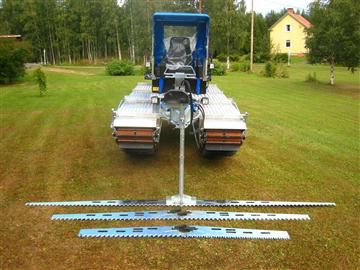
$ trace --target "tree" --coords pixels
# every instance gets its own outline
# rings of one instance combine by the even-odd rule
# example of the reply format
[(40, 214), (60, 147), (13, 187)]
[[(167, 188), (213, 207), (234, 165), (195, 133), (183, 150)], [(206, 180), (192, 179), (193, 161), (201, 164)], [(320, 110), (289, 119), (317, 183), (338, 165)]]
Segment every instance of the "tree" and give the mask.
[(47, 89), (46, 77), (45, 73), (40, 69), (42, 68), (37, 68), (34, 72), (34, 76), (37, 83), (38, 83), (40, 94), (40, 96), (42, 96), (46, 93)]
[(306, 41), (306, 45), (309, 49), (309, 59), (311, 63), (329, 62), (330, 66), (330, 84), (334, 86), (335, 82), (334, 65), (338, 64), (346, 66), (353, 72), (360, 65), (360, 6), (357, 0), (320, 0), (311, 4), (310, 11), (310, 19), (314, 26), (308, 30), (308, 37)]
[(255, 19), (254, 26), (254, 62), (262, 62), (266, 61), (270, 59), (270, 53), (271, 49), (270, 42), (270, 34), (265, 20), (262, 14), (257, 14)]
[[(151, 50), (152, 40), (152, 14), (157, 11), (184, 12), (197, 12), (197, 5), (200, 0), (123, 0), (119, 6), (119, 0), (0, 0), (0, 34), (21, 34), (24, 40), (30, 41), (32, 45), (33, 61), (44, 62), (44, 49), (46, 53), (46, 59), (48, 63), (56, 64), (65, 62), (74, 63), (85, 60), (90, 63), (95, 63), (101, 59), (108, 61), (113, 58), (126, 60), (130, 58), (133, 62), (139, 63), (143, 61), (144, 54), (148, 55)], [(229, 56), (249, 53), (250, 27), (250, 14), (246, 12), (245, 0), (202, 0), (202, 11), (209, 14), (211, 19), (210, 32), (210, 48), (215, 56), (221, 54)], [(254, 50), (257, 55), (263, 55), (262, 51), (267, 50), (269, 42), (267, 30), (268, 17), (265, 24), (261, 14), (257, 14), (255, 18), (255, 37)]]
[(266, 14), (265, 18), (267, 25), (268, 29), (269, 28), (276, 22), (286, 13), (287, 13), (287, 9), (283, 8), (280, 12), (275, 12), (277, 11), (272, 10), (268, 13)]
[(211, 20), (210, 31), (210, 47), (213, 52), (215, 56), (221, 54), (225, 54), (228, 58), (230, 54), (239, 53), (240, 51), (240, 39), (247, 30), (245, 25), (243, 25), (243, 20), (239, 19), (241, 12), (238, 12), (238, 8), (234, 0), (227, 0), (223, 1), (213, 0), (203, 1), (203, 11), (209, 15)]
[(0, 84), (4, 84), (13, 82), (20, 78), (24, 76), (25, 72), (25, 68), (24, 64), (29, 57), (29, 51), (26, 44), (21, 42), (5, 40), (0, 42)]

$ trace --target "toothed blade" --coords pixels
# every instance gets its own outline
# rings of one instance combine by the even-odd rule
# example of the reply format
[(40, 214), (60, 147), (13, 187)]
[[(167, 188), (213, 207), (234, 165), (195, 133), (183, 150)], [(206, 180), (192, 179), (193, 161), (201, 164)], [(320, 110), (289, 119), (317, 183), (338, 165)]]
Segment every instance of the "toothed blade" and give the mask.
[(157, 211), (126, 212), (89, 213), (71, 214), (56, 214), (52, 216), (52, 220), (310, 220), (309, 216), (305, 214), (286, 214), (264, 213), (234, 212), (197, 211), (199, 210), (183, 211), (173, 210), (169, 211), (163, 210)]
[(52, 202), (29, 202), (25, 204), (28, 206), (67, 206), (65, 207), (72, 206), (126, 206), (166, 206), (166, 200), (95, 200), (91, 201), (74, 201)]
[(257, 201), (231, 200), (197, 200), (196, 205), (199, 206), (209, 206), (207, 207), (214, 206), (233, 206), (231, 207), (241, 206), (260, 207), (258, 206), (279, 207), (319, 207), (332, 206), (336, 206), (336, 204), (332, 202), (306, 202), (284, 201)]
[[(211, 207), (241, 207), (248, 206), (257, 207), (261, 206), (276, 207), (315, 207), (336, 206), (336, 204), (332, 202), (300, 202), (278, 201), (252, 201), (230, 200), (198, 200), (193, 204), (185, 204), (181, 206), (190, 206)], [(166, 200), (95, 200), (93, 201), (75, 201), (53, 202), (29, 202), (25, 204), (28, 206), (88, 206), (90, 207), (95, 206), (151, 206), (171, 206), (166, 204)], [(170, 205), (173, 206), (179, 206), (181, 205)]]
[(288, 232), (284, 231), (248, 229), (216, 227), (200, 226), (162, 226), (158, 227), (137, 227), (115, 228), (89, 229), (81, 229), (78, 236), (81, 237), (117, 237), (121, 238), (138, 237), (155, 237), (178, 238), (229, 238), (252, 239), (281, 239), (285, 240), (290, 239)]

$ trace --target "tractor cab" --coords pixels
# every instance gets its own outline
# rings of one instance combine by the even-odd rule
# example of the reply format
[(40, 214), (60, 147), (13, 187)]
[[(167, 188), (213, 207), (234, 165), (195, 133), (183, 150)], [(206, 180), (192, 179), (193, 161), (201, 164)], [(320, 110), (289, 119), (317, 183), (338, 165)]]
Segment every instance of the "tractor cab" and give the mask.
[(208, 50), (209, 16), (205, 14), (179, 13), (154, 13), (153, 18), (152, 60), (152, 68), (151, 73), (146, 77), (152, 80), (152, 93), (164, 94), (170, 90), (175, 89), (179, 83), (185, 85), (186, 91), (197, 95), (206, 93), (207, 83), (211, 78), (208, 65)]
[(231, 155), (237, 152), (245, 139), (247, 113), (242, 114), (234, 100), (228, 97), (214, 84), (210, 84), (211, 79), (210, 68), (214, 66), (208, 61), (209, 49), (209, 26), (210, 20), (208, 14), (176, 13), (168, 13), (158, 12), (153, 15), (152, 53), (150, 61), (146, 61), (146, 67), (150, 69), (145, 74), (145, 79), (151, 80), (151, 83), (138, 83), (131, 93), (122, 100), (117, 109), (113, 111), (113, 121), (111, 125), (113, 129), (113, 135), (120, 148), (129, 153), (154, 153), (159, 145), (162, 126), (163, 121), (169, 123), (180, 129), (180, 153), (183, 146), (185, 129), (189, 127), (192, 131), (197, 148), (205, 155)]

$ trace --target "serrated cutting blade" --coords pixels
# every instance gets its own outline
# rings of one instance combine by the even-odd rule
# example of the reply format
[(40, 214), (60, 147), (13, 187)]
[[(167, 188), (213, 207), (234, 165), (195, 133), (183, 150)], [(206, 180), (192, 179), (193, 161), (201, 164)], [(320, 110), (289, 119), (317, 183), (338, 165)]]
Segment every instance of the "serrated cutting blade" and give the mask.
[(265, 230), (253, 229), (228, 228), (220, 227), (196, 226), (190, 226), (182, 225), (180, 226), (170, 226), (148, 227), (136, 227), (114, 228), (86, 229), (81, 229), (78, 236), (82, 238), (89, 237), (101, 238), (112, 237), (126, 238), (137, 237), (154, 237), (177, 238), (228, 238), (251, 239), (260, 239), (285, 240), (290, 239), (288, 232), (284, 231)]
[[(254, 207), (261, 207), (265, 206), (270, 207), (323, 207), (336, 206), (335, 202), (306, 202), (284, 201), (256, 201), (234, 200), (198, 200), (191, 204), (183, 204), (182, 206), (189, 206), (212, 207), (243, 207), (247, 206)], [(166, 200), (94, 200), (92, 201), (74, 201), (52, 202), (29, 202), (25, 204), (28, 206), (63, 206), (67, 207), (74, 206), (87, 206), (91, 207), (96, 206), (117, 206), (121, 207), (130, 206), (179, 206), (181, 205), (167, 205)]]
[(308, 220), (311, 218), (306, 214), (288, 214), (266, 213), (235, 212), (200, 211), (196, 210), (186, 211), (178, 210), (158, 210), (154, 211), (123, 212), (90, 213), (59, 214), (52, 215), (52, 220)]

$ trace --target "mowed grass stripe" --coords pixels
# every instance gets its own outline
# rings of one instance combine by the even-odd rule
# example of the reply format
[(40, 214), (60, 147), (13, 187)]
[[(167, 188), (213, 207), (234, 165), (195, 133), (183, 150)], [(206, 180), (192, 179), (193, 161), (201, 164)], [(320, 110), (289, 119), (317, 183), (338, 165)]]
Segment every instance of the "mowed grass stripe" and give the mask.
[[(0, 197), (2, 202), (3, 228), (8, 228), (0, 240), (3, 269), (27, 269), (35, 265), (44, 265), (48, 268), (82, 268), (86, 265), (95, 268), (103, 268), (109, 265), (118, 265), (124, 268), (204, 268), (211, 269), (215, 264), (221, 268), (255, 268), (324, 269), (356, 269), (358, 223), (356, 218), (359, 211), (359, 136), (358, 131), (359, 105), (353, 85), (343, 93), (343, 84), (356, 84), (359, 73), (352, 74), (343, 69), (337, 69), (337, 87), (326, 86), (328, 67), (300, 65), (290, 67), (290, 79), (267, 79), (255, 74), (235, 73), (213, 78), (220, 88), (236, 100), (242, 111), (250, 112), (248, 137), (239, 153), (232, 157), (221, 159), (206, 159), (198, 155), (191, 137), (187, 134), (186, 151), (186, 193), (205, 199), (296, 200), (337, 201), (337, 208), (313, 209), (281, 209), (281, 212), (310, 213), (312, 222), (223, 222), (220, 226), (290, 230), (292, 242), (277, 242), (205, 240), (138, 239), (134, 241), (91, 239), (77, 240), (76, 235), (81, 226), (108, 227), (109, 222), (75, 223), (52, 223), (48, 218), (52, 213), (66, 211), (59, 208), (38, 209), (24, 207), (23, 202), (32, 200), (151, 199), (162, 198), (177, 192), (178, 156), (178, 131), (164, 125), (158, 153), (153, 157), (130, 157), (119, 151), (111, 136), (110, 124), (112, 107), (116, 107), (123, 96), (129, 93), (142, 78), (138, 76), (122, 77), (105, 76), (101, 68), (91, 76), (47, 71), (49, 90), (47, 96), (39, 99), (37, 88), (29, 81), (1, 89), (0, 95), (2, 140), (1, 147), (4, 151), (1, 162)], [(304, 83), (305, 77), (311, 69), (316, 70), (321, 83), (317, 84)], [(146, 222), (136, 221), (131, 226), (149, 226)], [(200, 221), (198, 225), (215, 225), (210, 221)], [(23, 134), (34, 125), (30, 138)], [(165, 221), (154, 221), (151, 225), (165, 225)], [(190, 260), (187, 253), (178, 252), (185, 249), (192, 251)], [(261, 211), (277, 212), (276, 207)], [(65, 209), (70, 212), (77, 212), (82, 209)], [(102, 211), (114, 211), (114, 209), (98, 209)], [(21, 156), (21, 161), (17, 163), (16, 156)], [(86, 72), (86, 68), (73, 69)], [(251, 208), (245, 210), (254, 211), (260, 210)], [(41, 149), (38, 153), (30, 150)]]

